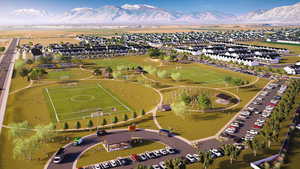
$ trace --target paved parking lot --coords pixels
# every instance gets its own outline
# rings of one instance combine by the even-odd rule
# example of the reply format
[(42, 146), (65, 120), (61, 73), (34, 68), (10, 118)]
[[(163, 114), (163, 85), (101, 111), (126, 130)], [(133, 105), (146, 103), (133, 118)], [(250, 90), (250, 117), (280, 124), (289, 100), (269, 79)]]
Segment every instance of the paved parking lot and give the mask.
[[(273, 98), (279, 94), (277, 93), (281, 86), (282, 85), (284, 84), (284, 81), (279, 81), (278, 83), (277, 81), (278, 86), (271, 89), (269, 89), (265, 88), (261, 93), (265, 92), (269, 93), (265, 96), (264, 96), (260, 94), (253, 100), (251, 104), (249, 104), (248, 108), (252, 108), (256, 109), (252, 111), (246, 108), (240, 112), (244, 111), (248, 111), (252, 114), (245, 119), (238, 117), (235, 119), (240, 119), (244, 121), (235, 133), (229, 135), (233, 135), (236, 140), (238, 140), (241, 138), (245, 137), (245, 136), (247, 133), (247, 131), (252, 129), (258, 131), (259, 131), (259, 128), (254, 128), (254, 124), (257, 120), (258, 119), (267, 119), (264, 117), (262, 117), (262, 112), (266, 109), (267, 105), (272, 101), (270, 100), (275, 99)], [(262, 98), (263, 99), (262, 101), (258, 101), (257, 97), (258, 98)], [(254, 102), (258, 102), (261, 104), (254, 104)], [(253, 113), (255, 112), (260, 112), (259, 114)], [(271, 83), (269, 86), (275, 83)], [(226, 133), (225, 131), (222, 133)]]
[[(184, 156), (189, 153), (196, 153), (195, 149), (188, 143), (181, 139), (177, 137), (170, 137), (159, 135), (157, 131), (143, 130), (142, 129), (134, 132), (130, 132), (126, 130), (121, 130), (123, 131), (118, 130), (112, 131), (107, 135), (105, 136), (106, 138), (111, 137), (117, 138), (128, 137), (128, 135), (131, 137), (139, 137), (144, 139), (149, 140), (157, 141), (176, 149), (179, 150), (179, 153), (162, 157), (141, 162), (138, 164), (149, 165), (158, 164), (158, 163), (167, 159), (171, 159), (176, 157), (180, 157)], [(84, 144), (81, 146), (74, 146), (70, 144), (66, 146), (65, 158), (63, 162), (58, 164), (54, 164), (50, 158), (49, 164), (45, 166), (45, 169), (72, 169), (81, 154), (84, 150), (88, 149), (93, 146), (100, 143), (103, 140), (95, 135), (91, 135), (84, 138)], [(138, 163), (134, 163), (127, 166), (118, 167), (116, 168), (128, 169), (133, 168)]]

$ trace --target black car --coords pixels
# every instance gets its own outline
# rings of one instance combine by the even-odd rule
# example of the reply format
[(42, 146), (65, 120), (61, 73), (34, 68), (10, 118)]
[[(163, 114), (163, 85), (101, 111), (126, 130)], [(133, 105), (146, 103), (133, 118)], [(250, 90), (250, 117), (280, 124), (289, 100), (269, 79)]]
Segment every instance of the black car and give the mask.
[(107, 135), (107, 134), (106, 130), (97, 130), (96, 134), (98, 137), (101, 136)]

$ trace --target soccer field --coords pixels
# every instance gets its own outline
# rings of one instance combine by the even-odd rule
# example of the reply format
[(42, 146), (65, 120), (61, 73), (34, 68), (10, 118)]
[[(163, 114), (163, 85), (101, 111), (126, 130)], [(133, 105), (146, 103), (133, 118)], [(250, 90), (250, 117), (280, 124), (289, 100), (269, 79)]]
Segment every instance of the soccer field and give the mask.
[(118, 98), (112, 93), (106, 89), (98, 83), (93, 84), (85, 84), (67, 85), (56, 87), (49, 88), (45, 88), (45, 95), (48, 101), (50, 107), (52, 111), (55, 115), (56, 121), (64, 121), (68, 120), (81, 119), (91, 117), (96, 117), (100, 115), (108, 115), (116, 113), (128, 112), (132, 112), (132, 109), (126, 105)]

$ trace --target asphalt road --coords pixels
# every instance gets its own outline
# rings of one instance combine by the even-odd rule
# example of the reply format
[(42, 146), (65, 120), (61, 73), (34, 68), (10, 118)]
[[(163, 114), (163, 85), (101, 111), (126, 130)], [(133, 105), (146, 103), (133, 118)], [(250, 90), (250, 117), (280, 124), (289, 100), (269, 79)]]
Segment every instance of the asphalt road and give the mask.
[(8, 92), (10, 85), (9, 81), (8, 81), (10, 77), (10, 72), (9, 70), (10, 66), (13, 66), (12, 60), (14, 56), (15, 49), (17, 45), (18, 41), (18, 39), (13, 39), (7, 49), (3, 55), (0, 59), (0, 134), (1, 132), (2, 126), (4, 118), (5, 110), (6, 103), (7, 99)]
[(17, 39), (13, 39), (8, 48), (2, 57), (0, 64), (0, 89), (4, 89), (4, 84), (8, 74), (8, 70), (10, 65), (11, 65), (12, 59), (14, 55), (15, 50), (17, 43)]
[[(105, 136), (106, 138), (111, 137), (115, 139), (120, 139), (123, 137), (127, 137), (128, 135), (131, 137), (139, 137), (148, 140), (150, 140), (163, 143), (164, 144), (177, 149), (180, 152), (174, 155), (170, 155), (155, 159), (142, 162), (138, 164), (149, 165), (158, 164), (158, 163), (167, 159), (184, 156), (189, 153), (196, 153), (195, 149), (189, 144), (182, 140), (176, 137), (172, 137), (162, 136), (156, 132), (143, 130), (141, 129), (139, 130), (134, 132), (122, 131), (113, 131), (109, 134)], [(59, 164), (55, 164), (52, 162), (45, 168), (48, 169), (72, 169), (73, 164), (82, 152), (90, 147), (100, 143), (102, 141), (101, 138), (100, 138), (95, 135), (91, 135), (84, 138), (84, 144), (81, 146), (74, 146), (70, 144), (66, 146), (65, 158), (63, 162)], [(119, 167), (119, 168), (126, 169), (130, 169), (134, 167), (138, 163), (133, 163), (133, 164), (126, 166)]]

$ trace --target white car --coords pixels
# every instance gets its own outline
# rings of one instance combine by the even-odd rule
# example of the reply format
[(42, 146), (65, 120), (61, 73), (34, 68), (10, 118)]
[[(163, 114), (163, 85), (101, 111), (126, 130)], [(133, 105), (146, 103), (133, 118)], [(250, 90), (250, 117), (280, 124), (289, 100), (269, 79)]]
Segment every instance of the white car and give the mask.
[(295, 126), (297, 127), (296, 128), (300, 130), (300, 124), (299, 124)]
[(95, 169), (101, 169), (103, 168), (99, 165), (101, 164), (96, 164), (94, 165)]
[(243, 111), (239, 113), (242, 115), (248, 116), (252, 113), (248, 111), (247, 111)]
[(230, 126), (235, 127), (240, 127), (239, 123), (235, 122), (234, 122), (230, 124)]
[(259, 126), (261, 127), (265, 124), (257, 121), (254, 123), (256, 126)]
[(256, 122), (263, 123), (265, 122), (265, 119), (264, 118), (260, 118), (256, 120)]
[(236, 129), (231, 127), (230, 127), (226, 129), (225, 132), (231, 134), (235, 133), (236, 131)]
[(263, 98), (261, 97), (257, 97), (256, 100), (259, 101), (263, 101)]
[(272, 114), (270, 113), (263, 112), (262, 115), (262, 117), (267, 118)]
[(257, 114), (261, 114), (263, 112), (259, 111), (256, 111), (253, 113)]
[(224, 155), (217, 149), (211, 149), (210, 151), (218, 157), (222, 157)]
[(247, 119), (249, 117), (241, 114), (238, 116), (238, 117), (242, 119)]
[(257, 135), (258, 133), (258, 131), (254, 130), (249, 130), (246, 132), (253, 135)]
[(192, 155), (190, 154), (188, 154), (185, 156), (187, 160), (191, 163), (193, 163), (197, 162), (196, 158)]
[(253, 111), (257, 108), (254, 107), (248, 107), (248, 110)]

